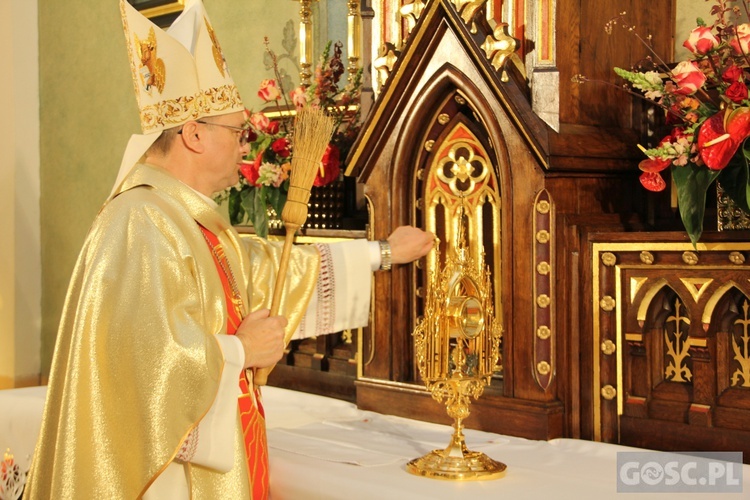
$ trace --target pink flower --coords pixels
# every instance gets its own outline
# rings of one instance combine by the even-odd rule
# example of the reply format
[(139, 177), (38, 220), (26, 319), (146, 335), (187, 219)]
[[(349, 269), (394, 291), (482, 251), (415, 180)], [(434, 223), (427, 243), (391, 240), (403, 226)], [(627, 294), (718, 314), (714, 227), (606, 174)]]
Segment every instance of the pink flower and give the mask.
[(682, 61), (672, 71), (672, 78), (679, 88), (674, 92), (679, 95), (690, 95), (694, 93), (706, 83), (706, 75), (701, 71), (696, 63), (692, 61)]
[(736, 35), (729, 40), (729, 44), (737, 55), (746, 55), (750, 54), (750, 24), (745, 23), (737, 26), (736, 29)]
[(257, 130), (262, 132), (266, 130), (270, 124), (270, 120), (262, 113), (253, 113), (250, 117), (249, 121), (253, 128)]
[(298, 108), (304, 107), (307, 103), (307, 98), (305, 90), (303, 87), (298, 87), (290, 92), (290, 97), (294, 105)]
[(281, 97), (281, 93), (278, 87), (277, 82), (273, 79), (266, 79), (261, 82), (260, 88), (258, 92), (258, 96), (266, 102), (275, 101)]
[(703, 26), (699, 26), (692, 30), (692, 31), (688, 38), (682, 45), (694, 54), (701, 55), (705, 55), (715, 49), (720, 45), (720, 42), (712, 32), (710, 28)]

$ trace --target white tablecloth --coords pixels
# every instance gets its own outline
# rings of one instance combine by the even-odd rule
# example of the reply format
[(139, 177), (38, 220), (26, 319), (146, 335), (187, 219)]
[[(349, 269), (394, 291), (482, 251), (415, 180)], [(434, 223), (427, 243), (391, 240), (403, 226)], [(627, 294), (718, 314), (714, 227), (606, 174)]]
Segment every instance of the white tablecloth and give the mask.
[[(267, 386), (264, 391), (270, 453), (272, 500), (403, 499), (575, 499), (633, 498), (637, 500), (706, 499), (730, 500), (750, 497), (750, 466), (743, 465), (743, 494), (617, 494), (617, 451), (634, 451), (634, 448), (570, 439), (537, 441), (470, 430), (465, 431), (467, 446), (507, 465), (506, 476), (496, 480), (456, 482), (419, 477), (406, 472), (405, 465), (410, 460), (447, 445), (452, 434), (451, 427), (358, 410), (354, 405), (341, 401)], [(28, 468), (40, 425), (45, 387), (0, 391), (0, 450), (11, 449), (22, 468)]]

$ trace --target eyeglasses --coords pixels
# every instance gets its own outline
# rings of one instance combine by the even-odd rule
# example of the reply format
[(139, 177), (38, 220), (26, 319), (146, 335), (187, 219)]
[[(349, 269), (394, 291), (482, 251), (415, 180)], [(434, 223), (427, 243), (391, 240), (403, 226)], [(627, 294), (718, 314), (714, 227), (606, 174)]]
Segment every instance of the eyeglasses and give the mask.
[[(239, 141), (241, 148), (250, 142), (251, 142), (251, 129), (248, 127), (239, 127), (201, 120), (194, 120), (199, 123), (211, 126), (217, 126), (225, 128), (239, 134)], [(182, 134), (182, 129), (178, 130), (178, 134)]]

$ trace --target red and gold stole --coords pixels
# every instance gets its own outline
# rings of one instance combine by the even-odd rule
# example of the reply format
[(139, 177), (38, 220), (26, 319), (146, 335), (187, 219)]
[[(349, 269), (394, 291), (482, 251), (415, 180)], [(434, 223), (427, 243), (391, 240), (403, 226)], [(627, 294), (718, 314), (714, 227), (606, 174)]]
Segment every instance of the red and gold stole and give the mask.
[[(244, 371), (240, 376), (239, 382), (242, 393), (238, 400), (243, 432), (253, 500), (264, 500), (268, 498), (269, 490), (269, 472), (265, 417), (261, 401), (260, 389), (256, 387), (252, 388)], [(235, 334), (242, 320), (242, 300), (223, 248), (216, 235), (199, 224), (201, 230), (211, 251), (221, 279), (226, 300), (228, 317), (227, 333), (231, 335)]]

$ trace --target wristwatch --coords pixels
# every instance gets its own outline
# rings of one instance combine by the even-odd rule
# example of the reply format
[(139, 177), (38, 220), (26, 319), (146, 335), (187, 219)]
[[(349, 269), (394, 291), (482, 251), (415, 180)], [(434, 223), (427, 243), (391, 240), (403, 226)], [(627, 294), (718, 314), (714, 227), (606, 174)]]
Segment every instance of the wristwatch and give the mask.
[(389, 242), (385, 240), (379, 240), (380, 251), (381, 257), (381, 262), (379, 270), (384, 271), (389, 271), (392, 266), (392, 261), (391, 248)]

